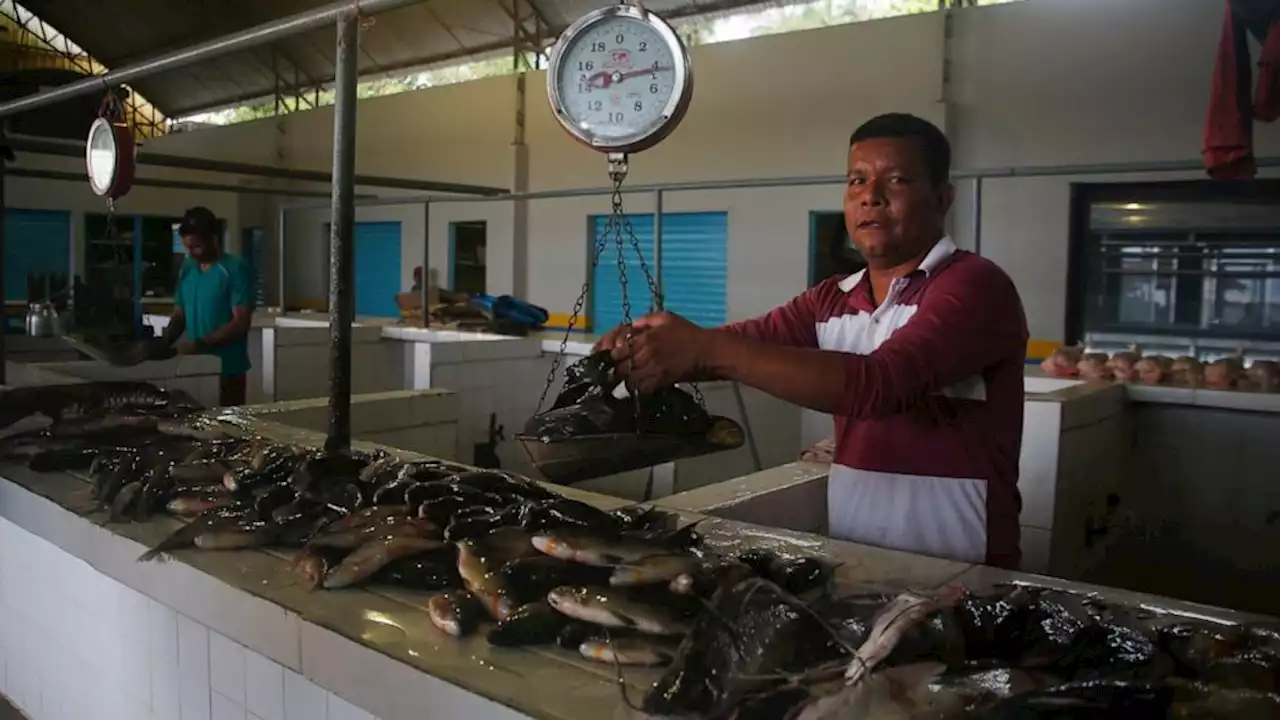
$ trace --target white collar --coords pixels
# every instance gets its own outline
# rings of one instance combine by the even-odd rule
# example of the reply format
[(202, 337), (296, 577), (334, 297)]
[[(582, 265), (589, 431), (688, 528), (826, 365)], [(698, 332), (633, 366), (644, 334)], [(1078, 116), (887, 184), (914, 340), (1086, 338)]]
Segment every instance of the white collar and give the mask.
[[(930, 275), (958, 250), (957, 246), (949, 236), (944, 235), (930, 250), (917, 268), (924, 272), (926, 276)], [(838, 284), (839, 288), (846, 293), (852, 291), (861, 281), (866, 272), (864, 269), (847, 277)]]

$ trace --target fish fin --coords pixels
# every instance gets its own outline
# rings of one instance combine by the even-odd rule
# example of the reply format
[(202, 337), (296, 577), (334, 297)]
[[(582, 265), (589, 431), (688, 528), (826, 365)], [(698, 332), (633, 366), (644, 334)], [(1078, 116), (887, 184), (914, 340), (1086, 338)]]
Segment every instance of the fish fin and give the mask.
[(700, 518), (681, 528), (674, 530), (662, 537), (661, 541), (663, 544), (680, 547), (684, 547), (694, 544), (698, 537), (696, 530), (697, 526), (707, 518)]

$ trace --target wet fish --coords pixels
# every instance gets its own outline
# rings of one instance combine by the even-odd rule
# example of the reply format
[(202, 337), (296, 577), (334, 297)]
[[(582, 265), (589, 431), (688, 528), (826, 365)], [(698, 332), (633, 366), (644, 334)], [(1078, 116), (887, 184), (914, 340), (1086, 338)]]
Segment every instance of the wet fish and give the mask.
[(566, 586), (551, 591), (548, 595), (548, 603), (558, 611), (576, 619), (607, 627), (625, 628), (652, 635), (674, 636), (687, 634), (692, 628), (692, 618), (680, 608), (643, 599), (638, 599), (625, 592), (614, 589)]
[(224, 479), (228, 473), (244, 467), (243, 463), (218, 459), (201, 459), (194, 461), (187, 461), (173, 465), (171, 472), (176, 485), (180, 487), (200, 487), (223, 484)]
[(589, 640), (604, 639), (607, 632), (615, 636), (625, 632), (617, 629), (608, 632), (603, 627), (590, 623), (578, 620), (573, 620), (557, 635), (556, 644), (566, 650), (578, 651), (581, 645)]
[(561, 497), (537, 502), (527, 502), (520, 510), (520, 523), (527, 531), (536, 532), (566, 526), (578, 526), (606, 533), (618, 533), (624, 528), (620, 518), (584, 502)]
[(131, 518), (142, 494), (143, 486), (142, 481), (132, 481), (123, 485), (112, 499), (109, 509), (109, 522), (120, 522)]
[(846, 672), (846, 682), (851, 685), (856, 684), (865, 674), (870, 672), (892, 652), (903, 635), (913, 626), (922, 622), (927, 615), (942, 606), (938, 600), (911, 593), (903, 593), (891, 600), (877, 615), (872, 624), (871, 632), (865, 641), (858, 649)]
[(498, 571), (501, 575), (504, 591), (519, 602), (526, 603), (545, 598), (550, 591), (558, 587), (569, 585), (584, 585), (593, 586), (607, 584), (611, 570), (603, 568), (564, 561), (545, 555), (538, 554), (509, 561)]
[(458, 569), (465, 586), (474, 593), (493, 596), (505, 596), (504, 578), (498, 571), (509, 562), (522, 558), (535, 556), (537, 552), (530, 543), (528, 535), (518, 528), (503, 528), (483, 537), (458, 542)]
[(616, 587), (633, 586), (669, 582), (682, 575), (691, 574), (698, 569), (700, 561), (697, 557), (685, 554), (666, 554), (643, 558), (634, 563), (615, 566), (609, 579), (609, 584)]
[(450, 523), (444, 531), (444, 537), (451, 542), (484, 537), (501, 528), (516, 526), (518, 522), (519, 508), (513, 507), (498, 513), (457, 520)]
[(461, 637), (474, 633), (486, 612), (482, 605), (471, 593), (464, 590), (455, 590), (436, 595), (430, 598), (427, 605), (428, 615), (432, 623), (440, 630), (454, 637)]
[(193, 546), (196, 538), (218, 525), (225, 525), (247, 516), (251, 509), (239, 504), (221, 508), (216, 508), (201, 515), (190, 522), (183, 525), (168, 536), (155, 547), (138, 557), (138, 562), (146, 562), (157, 558), (163, 554), (174, 550)]
[(345, 556), (347, 551), (339, 549), (314, 547), (305, 549), (296, 556), (291, 569), (300, 576), (304, 585), (309, 591), (313, 591), (321, 587), (325, 577)]
[(255, 518), (244, 518), (225, 524), (215, 523), (194, 538), (193, 543), (197, 548), (205, 550), (232, 550), (263, 546), (272, 542), (278, 530), (278, 526)]
[(447, 547), (437, 550), (394, 560), (374, 574), (369, 582), (393, 585), (406, 588), (429, 591), (457, 587), (461, 585), (455, 547)]
[(608, 640), (587, 640), (579, 645), (579, 653), (585, 658), (597, 662), (633, 666), (653, 667), (669, 665), (675, 658), (679, 643), (665, 638), (647, 637), (612, 637)]
[(203, 492), (201, 493), (181, 493), (170, 499), (166, 505), (166, 510), (173, 514), (184, 517), (194, 517), (214, 508), (231, 505), (234, 501), (228, 494), (216, 492)]
[(635, 564), (648, 557), (669, 554), (669, 549), (657, 543), (629, 538), (604, 536), (598, 533), (574, 528), (564, 527), (535, 534), (532, 539), (533, 546), (545, 554), (561, 559), (596, 566), (613, 566)]
[(349, 514), (335, 521), (324, 528), (324, 532), (333, 532), (381, 524), (387, 522), (388, 518), (409, 517), (409, 509), (405, 506), (374, 506)]
[(446, 525), (453, 512), (465, 506), (466, 502), (459, 496), (452, 495), (452, 489), (447, 485), (435, 483), (415, 482), (405, 492), (405, 504), (423, 516), (428, 517), (423, 512), (423, 506), (429, 502), (452, 496), (459, 502), (458, 507), (451, 510), (440, 519), (432, 519), (439, 524)]
[(559, 634), (572, 620), (567, 616), (554, 610), (545, 600), (522, 605), (509, 614), (495, 627), (487, 635), (488, 642), (492, 645), (503, 647), (545, 645), (554, 642)]
[(284, 483), (262, 489), (255, 495), (254, 508), (260, 517), (271, 517), (276, 509), (294, 502), (297, 498), (297, 493), (292, 486)]
[(397, 535), (440, 538), (440, 532), (438, 528), (425, 519), (394, 516), (387, 516), (383, 522), (333, 532), (325, 531), (310, 539), (307, 546), (339, 548), (353, 550), (379, 536)]
[(323, 586), (327, 589), (334, 589), (346, 587), (364, 581), (393, 560), (415, 554), (443, 547), (443, 542), (435, 538), (425, 538), (412, 535), (392, 534), (368, 542), (358, 548), (345, 557), (341, 563), (326, 575)]

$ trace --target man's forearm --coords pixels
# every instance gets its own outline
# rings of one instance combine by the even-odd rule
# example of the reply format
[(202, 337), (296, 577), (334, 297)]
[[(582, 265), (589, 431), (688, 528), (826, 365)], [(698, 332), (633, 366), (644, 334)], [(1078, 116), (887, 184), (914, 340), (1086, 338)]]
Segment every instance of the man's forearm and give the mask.
[(847, 356), (841, 353), (808, 348), (791, 347), (761, 343), (729, 333), (716, 332), (709, 346), (706, 374), (722, 379), (737, 381), (779, 398), (807, 408), (829, 413), (838, 412), (845, 391)]
[(248, 323), (238, 319), (233, 319), (206, 336), (197, 340), (202, 344), (211, 348), (219, 347), (235, 341), (247, 334)]
[(169, 322), (162, 334), (162, 337), (167, 347), (175, 344), (186, 330), (185, 317), (181, 312), (170, 315)]

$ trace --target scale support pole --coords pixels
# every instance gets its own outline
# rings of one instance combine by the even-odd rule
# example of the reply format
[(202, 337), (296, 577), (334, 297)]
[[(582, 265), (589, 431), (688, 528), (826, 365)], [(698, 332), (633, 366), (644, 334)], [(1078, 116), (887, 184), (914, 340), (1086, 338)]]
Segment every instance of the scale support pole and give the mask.
[(359, 14), (349, 5), (337, 20), (336, 95), (334, 118), (334, 151), (330, 251), (331, 258), (329, 304), (331, 341), (330, 348), (330, 388), (328, 433), (324, 449), (330, 453), (345, 453), (351, 449), (351, 345), (354, 314), (353, 271), (354, 195)]
[[(7, 215), (7, 210), (5, 194), (6, 168), (9, 150), (6, 144), (3, 122), (0, 122), (0, 302), (6, 298), (5, 277), (6, 272), (5, 261), (6, 256), (5, 219)], [(6, 366), (7, 362), (7, 352), (6, 339), (8, 327), (8, 316), (7, 309), (0, 308), (0, 386), (6, 384), (7, 380)]]
[(347, 14), (357, 7), (362, 14), (371, 15), (416, 3), (421, 0), (362, 0), (358, 3), (348, 0), (342, 0), (208, 41), (180, 49), (96, 76), (63, 85), (57, 88), (0, 104), (0, 118), (56, 103), (85, 94), (100, 93), (105, 89), (181, 68), (238, 51), (267, 45), (280, 39), (321, 27)]

